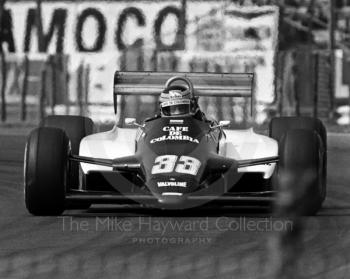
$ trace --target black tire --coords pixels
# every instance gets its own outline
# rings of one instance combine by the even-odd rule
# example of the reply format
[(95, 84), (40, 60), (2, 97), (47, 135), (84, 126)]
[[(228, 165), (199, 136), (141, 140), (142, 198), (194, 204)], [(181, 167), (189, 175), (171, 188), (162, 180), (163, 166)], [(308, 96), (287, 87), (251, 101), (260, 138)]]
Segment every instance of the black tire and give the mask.
[[(48, 116), (42, 121), (41, 126), (48, 127), (53, 127), (61, 129), (65, 132), (71, 142), (71, 146), (72, 154), (79, 155), (79, 148), (81, 140), (85, 137), (93, 133), (94, 125), (91, 119), (86, 117), (78, 116), (68, 116), (58, 115), (56, 116)], [(69, 187), (72, 189), (78, 189), (79, 185), (79, 162), (71, 162), (70, 164)]]
[(269, 130), (271, 137), (279, 141), (284, 134), (289, 130), (294, 129), (298, 129), (315, 130), (320, 136), (322, 140), (325, 147), (327, 146), (327, 136), (326, 129), (323, 124), (319, 119), (310, 117), (276, 117), (271, 120)]
[(323, 162), (322, 169), (322, 181), (323, 185), (322, 190), (322, 201), (324, 201), (326, 197), (327, 192), (327, 188), (326, 184), (327, 180), (327, 134), (326, 129), (322, 122), (319, 119), (310, 117), (276, 117), (271, 120), (269, 130), (269, 134), (271, 138), (273, 138), (279, 142), (286, 132), (292, 129), (303, 129), (312, 131), (316, 131), (322, 139), (322, 147), (324, 151), (322, 161)]
[(39, 127), (31, 132), (26, 143), (25, 155), (24, 174), (25, 204), (28, 211), (33, 215), (46, 216), (60, 215), (64, 211), (65, 197), (65, 191), (67, 172), (69, 148), (69, 140), (64, 131), (60, 129), (55, 128)]
[(69, 139), (71, 143), (71, 149), (73, 154), (79, 154), (79, 148), (81, 140), (85, 137), (93, 133), (94, 127), (93, 121), (90, 118), (81, 116), (54, 115), (55, 116), (48, 116), (41, 122), (41, 126), (48, 127), (53, 127), (58, 128), (64, 130)]
[[(79, 148), (81, 140), (85, 137), (92, 134), (94, 131), (94, 123), (90, 118), (81, 116), (79, 116), (53, 115), (55, 116), (48, 116), (42, 121), (41, 126), (48, 127), (53, 127), (61, 129), (65, 132), (69, 139), (71, 144), (71, 148), (72, 154), (79, 155)], [(80, 168), (78, 162), (70, 162), (68, 184), (69, 189), (65, 189), (68, 191), (71, 189), (79, 189), (79, 174)], [(72, 203), (68, 202), (66, 204), (66, 209), (88, 209), (91, 205), (91, 203), (85, 202), (76, 202)]]
[(323, 170), (323, 164), (324, 152), (322, 139), (316, 131), (304, 129), (290, 129), (281, 138), (279, 142), (279, 160), (276, 179), (274, 180), (277, 185), (273, 186), (277, 189), (281, 199), (278, 198), (277, 207), (281, 215), (314, 215), (321, 207), (324, 199), (323, 194), (324, 178), (322, 174)]

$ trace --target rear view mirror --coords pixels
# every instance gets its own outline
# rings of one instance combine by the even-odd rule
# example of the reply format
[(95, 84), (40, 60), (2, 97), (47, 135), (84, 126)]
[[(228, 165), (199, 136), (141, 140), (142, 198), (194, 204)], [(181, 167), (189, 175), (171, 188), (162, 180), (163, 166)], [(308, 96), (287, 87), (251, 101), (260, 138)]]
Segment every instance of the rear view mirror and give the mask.
[(137, 123), (135, 118), (125, 118), (125, 124), (130, 126), (131, 125), (137, 126), (138, 127), (142, 129), (144, 129), (144, 125), (142, 125), (138, 123)]
[(220, 121), (218, 125), (214, 125), (210, 127), (211, 130), (219, 128), (226, 127), (230, 125), (230, 121), (228, 120), (222, 120), (224, 121)]
[(125, 118), (125, 124), (128, 125), (134, 125), (136, 123), (136, 119), (134, 118)]
[(219, 122), (219, 126), (224, 127), (228, 127), (230, 125), (230, 121), (228, 120), (224, 120)]

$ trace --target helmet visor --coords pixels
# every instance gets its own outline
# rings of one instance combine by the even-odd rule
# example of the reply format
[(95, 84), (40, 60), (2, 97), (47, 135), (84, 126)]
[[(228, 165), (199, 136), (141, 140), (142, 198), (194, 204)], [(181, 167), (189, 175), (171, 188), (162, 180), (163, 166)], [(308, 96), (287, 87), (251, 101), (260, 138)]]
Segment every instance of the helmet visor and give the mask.
[(190, 104), (190, 100), (176, 100), (165, 102), (161, 104), (161, 110), (163, 115), (168, 116), (177, 116), (186, 115), (190, 114), (190, 109), (191, 111)]

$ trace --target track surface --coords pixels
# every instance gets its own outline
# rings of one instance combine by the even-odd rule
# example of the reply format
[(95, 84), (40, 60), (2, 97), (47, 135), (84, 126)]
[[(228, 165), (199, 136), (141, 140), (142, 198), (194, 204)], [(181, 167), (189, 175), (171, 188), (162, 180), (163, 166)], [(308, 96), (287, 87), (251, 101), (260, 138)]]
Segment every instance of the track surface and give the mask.
[[(222, 210), (218, 211), (206, 210), (186, 212), (186, 216), (152, 211), (121, 209), (112, 206), (106, 207), (94, 207), (88, 211), (67, 211), (63, 217), (33, 217), (26, 212), (23, 202), (22, 175), (22, 162), (19, 161), (23, 154), (24, 136), (0, 136), (0, 278), (243, 278), (271, 278), (271, 274), (278, 260), (272, 255), (279, 255), (275, 243), (279, 236), (278, 229), (271, 233), (271, 224), (280, 225), (282, 221), (275, 219), (273, 224), (267, 214), (252, 212)], [(350, 278), (350, 153), (349, 138), (344, 136), (329, 138), (328, 196), (323, 208), (317, 217), (303, 218), (305, 228), (301, 240), (302, 250), (297, 262), (298, 266), (293, 272), (296, 278)], [(162, 232), (162, 226), (168, 226)]]

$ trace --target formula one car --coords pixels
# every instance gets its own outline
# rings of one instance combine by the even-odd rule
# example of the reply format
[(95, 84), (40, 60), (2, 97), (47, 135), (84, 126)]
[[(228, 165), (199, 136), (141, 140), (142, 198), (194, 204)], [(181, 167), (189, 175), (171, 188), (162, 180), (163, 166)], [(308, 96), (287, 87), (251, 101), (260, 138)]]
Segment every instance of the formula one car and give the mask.
[[(126, 128), (116, 126), (107, 132), (93, 134), (93, 122), (89, 118), (78, 116), (49, 116), (29, 135), (26, 146), (24, 171), (25, 201), (28, 211), (35, 215), (59, 215), (66, 209), (85, 209), (96, 203), (117, 204), (136, 204), (166, 209), (180, 209), (202, 206), (206, 204), (232, 206), (267, 206), (274, 202), (278, 193), (284, 190), (284, 201), (289, 194), (306, 198), (295, 198), (301, 214), (315, 214), (321, 207), (326, 195), (326, 177), (327, 147), (326, 130), (320, 120), (308, 117), (281, 117), (272, 119), (268, 136), (257, 134), (252, 129), (242, 130), (223, 129), (230, 123), (226, 121), (217, 122), (209, 120), (199, 108), (197, 100), (201, 96), (253, 98), (253, 74), (229, 74), (150, 72), (116, 72), (114, 80), (114, 109), (117, 114), (118, 100), (127, 95), (142, 96), (146, 95), (159, 96), (160, 113), (138, 125), (134, 119), (125, 119)], [(125, 101), (119, 108), (125, 107)]]

